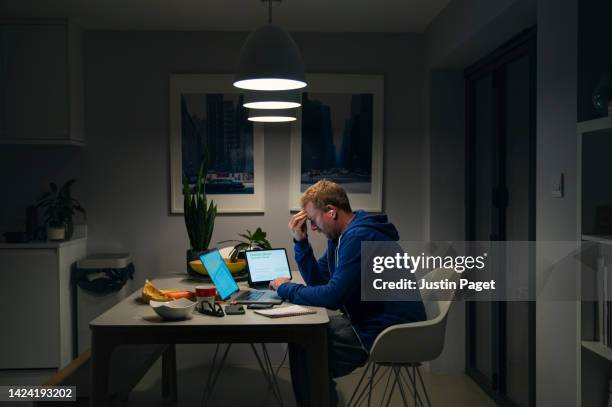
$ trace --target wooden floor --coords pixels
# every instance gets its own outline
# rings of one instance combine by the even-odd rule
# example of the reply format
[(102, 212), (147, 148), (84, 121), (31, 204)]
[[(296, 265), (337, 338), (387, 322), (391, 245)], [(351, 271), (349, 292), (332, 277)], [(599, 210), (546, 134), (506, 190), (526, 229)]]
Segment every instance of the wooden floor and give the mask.
[[(218, 406), (241, 406), (258, 407), (278, 405), (270, 392), (267, 391), (265, 382), (257, 367), (228, 367), (222, 372), (209, 405), (213, 407)], [(483, 393), (473, 381), (463, 374), (434, 374), (423, 372), (423, 378), (426, 383), (433, 406), (473, 407), (480, 406), (494, 406), (494, 402)], [(159, 361), (143, 378), (130, 395), (128, 400), (122, 401), (121, 406), (168, 406), (173, 404), (161, 401), (160, 366)], [(179, 401), (176, 406), (189, 406), (200, 405), (204, 383), (208, 372), (205, 366), (178, 370)], [(43, 383), (54, 372), (48, 370), (24, 371), (0, 371), (0, 385), (29, 384), (35, 385)], [(362, 372), (360, 368), (351, 375), (337, 380), (341, 406), (346, 405)], [(289, 369), (284, 365), (279, 371), (280, 386), (283, 398), (284, 406), (291, 407), (295, 406), (290, 382)], [(379, 407), (385, 383), (384, 378), (373, 393), (372, 405)], [(397, 388), (389, 406), (402, 406), (402, 400)], [(25, 406), (27, 402), (19, 404)]]
[[(259, 407), (278, 405), (270, 392), (267, 391), (264, 379), (256, 368), (233, 367), (226, 370), (221, 374), (210, 403), (212, 407), (226, 405)], [(423, 377), (428, 389), (433, 406), (473, 407), (478, 406), (495, 406), (495, 404), (473, 381), (463, 374), (430, 374), (423, 371)], [(204, 368), (179, 370), (179, 406), (188, 406), (199, 405), (202, 395), (202, 391), (208, 371)], [(143, 379), (130, 396), (130, 400), (124, 406), (165, 406), (160, 400), (160, 386), (159, 367), (154, 367)], [(362, 373), (361, 368), (351, 375), (337, 380), (341, 406), (346, 405)], [(295, 403), (292, 391), (288, 367), (282, 367), (279, 372), (280, 386), (283, 397), (284, 406), (293, 407)], [(384, 379), (375, 390), (372, 399), (372, 405), (376, 406), (380, 405), (385, 383)], [(396, 388), (390, 406), (403, 406), (400, 394)]]

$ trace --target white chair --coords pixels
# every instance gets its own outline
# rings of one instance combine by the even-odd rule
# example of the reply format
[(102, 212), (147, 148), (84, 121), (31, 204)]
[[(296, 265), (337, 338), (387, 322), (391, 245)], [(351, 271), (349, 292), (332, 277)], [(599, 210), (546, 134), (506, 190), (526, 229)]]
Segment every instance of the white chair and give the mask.
[[(398, 386), (404, 405), (408, 406), (408, 400), (405, 388), (409, 390), (413, 397), (415, 406), (424, 406), (423, 400), (424, 396), (428, 406), (432, 406), (420, 372), (421, 363), (433, 360), (439, 356), (443, 350), (447, 315), (456, 290), (445, 291), (449, 295), (440, 301), (440, 290), (421, 290), (421, 295), (428, 319), (424, 321), (390, 326), (378, 335), (371, 349), (370, 354), (362, 375), (347, 406), (359, 406), (367, 398), (369, 407), (373, 389), (385, 376), (387, 379), (381, 403), (383, 406), (392, 374), (394, 376), (393, 383), (387, 400), (386, 407), (390, 403), (395, 387)], [(453, 269), (435, 269), (423, 277), (426, 281), (440, 281), (446, 278), (450, 281), (457, 282), (459, 276)], [(423, 391), (422, 395), (418, 388), (417, 376)], [(369, 370), (369, 380), (363, 382)], [(403, 368), (407, 378), (402, 373)]]

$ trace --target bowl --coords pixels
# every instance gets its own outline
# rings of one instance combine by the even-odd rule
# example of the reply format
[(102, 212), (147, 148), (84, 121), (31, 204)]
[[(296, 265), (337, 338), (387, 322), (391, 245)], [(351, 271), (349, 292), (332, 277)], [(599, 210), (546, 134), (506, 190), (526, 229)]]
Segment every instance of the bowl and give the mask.
[(197, 303), (187, 299), (182, 298), (174, 301), (150, 301), (150, 305), (157, 314), (161, 317), (168, 320), (179, 320), (187, 318), (193, 311)]
[[(235, 263), (231, 263), (230, 259), (224, 258), (225, 263), (232, 274), (238, 274), (246, 268), (246, 260), (242, 259), (237, 259)], [(191, 269), (204, 276), (208, 276), (208, 273), (202, 263), (201, 260), (197, 259), (189, 262)]]

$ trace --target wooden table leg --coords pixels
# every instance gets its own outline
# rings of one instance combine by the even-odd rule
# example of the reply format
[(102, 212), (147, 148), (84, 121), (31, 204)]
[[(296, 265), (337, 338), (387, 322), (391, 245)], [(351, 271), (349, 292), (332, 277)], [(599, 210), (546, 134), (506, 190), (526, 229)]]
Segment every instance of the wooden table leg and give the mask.
[(110, 369), (111, 361), (111, 355), (116, 345), (112, 340), (96, 330), (92, 330), (91, 366), (90, 391), (90, 406), (94, 407), (98, 406), (103, 407), (109, 406), (111, 403), (108, 392), (109, 388)]
[(172, 401), (177, 401), (178, 395), (177, 384), (176, 353), (175, 344), (168, 344), (162, 355), (162, 397)]
[(313, 406), (326, 407), (329, 405), (329, 381), (328, 360), (327, 325), (322, 325), (316, 329), (310, 328), (308, 336), (308, 341), (303, 344), (308, 354), (310, 394), (310, 401)]

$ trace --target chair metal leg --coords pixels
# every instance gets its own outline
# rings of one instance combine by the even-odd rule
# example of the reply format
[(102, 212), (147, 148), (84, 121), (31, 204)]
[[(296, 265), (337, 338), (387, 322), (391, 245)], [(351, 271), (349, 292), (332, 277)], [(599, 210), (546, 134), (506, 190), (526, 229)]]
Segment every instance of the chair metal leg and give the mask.
[(391, 370), (389, 367), (389, 369), (387, 372), (387, 383), (385, 383), (385, 391), (383, 391), (383, 394), (381, 399), (380, 400), (380, 404), (384, 403), (385, 399), (386, 396), (387, 398), (387, 392), (389, 389), (389, 383), (391, 383)]
[(208, 377), (203, 396), (201, 405), (204, 407), (207, 405), (211, 397), (212, 393), (224, 364), (228, 353), (232, 345), (228, 344), (222, 357), (217, 367), (217, 358), (221, 344), (217, 344), (211, 368)]
[(400, 379), (401, 367), (398, 367), (393, 369), (395, 374), (395, 379), (398, 384), (398, 386), (403, 402), (404, 406), (408, 407), (408, 404), (401, 380)]
[(264, 356), (264, 359), (267, 364), (269, 377), (271, 377), (271, 381), (273, 388), (272, 388), (279, 403), (280, 407), (283, 407), (283, 403), (279, 385), (278, 386), (277, 376), (274, 370), (269, 353), (268, 352), (266, 345), (263, 343), (261, 344)]
[[(389, 407), (393, 394), (394, 389), (397, 384), (398, 378), (399, 377), (395, 376), (395, 380), (393, 382), (389, 396), (386, 403), (385, 407)], [(393, 371), (394, 370), (394, 366), (392, 363), (391, 368), (391, 370), (390, 369), (389, 375), (391, 375), (391, 371)], [(384, 397), (382, 401), (384, 402)]]
[(418, 388), (414, 388), (412, 384), (413, 383), (412, 379), (412, 375), (408, 367), (404, 365), (404, 369), (406, 373), (407, 379), (401, 374), (401, 367), (400, 370), (400, 378), (404, 380), (405, 380), (407, 386), (412, 396), (417, 399), (417, 403), (415, 405), (418, 407), (423, 407), (424, 405), (422, 401), (421, 397), (419, 393)]
[(431, 407), (432, 405), (425, 385), (420, 371), (420, 367), (417, 367), (416, 370), (417, 373), (426, 399), (428, 407)]
[(282, 398), (278, 384), (276, 381), (276, 375), (272, 366), (265, 344), (261, 344), (262, 348), (262, 355), (261, 358), (255, 347), (255, 345), (251, 343), (250, 345), (252, 349), (257, 361), (261, 371), (265, 378), (269, 388), (272, 390), (274, 396), (277, 400), (281, 407), (283, 406)]
[(418, 395), (418, 390), (416, 386), (416, 375), (415, 368), (413, 365), (412, 370), (413, 370), (411, 378), (412, 380), (412, 385), (415, 392), (414, 395), (414, 402), (416, 406)]
[(374, 367), (372, 373), (372, 374), (370, 377), (369, 385), (368, 402), (367, 407), (370, 407), (372, 393), (373, 391), (373, 384), (375, 376), (374, 371)]
[(366, 375), (372, 363), (373, 362), (370, 362), (366, 364), (366, 365), (358, 383), (347, 405), (349, 407), (351, 406), (354, 399)]
[(381, 400), (381, 406), (384, 401), (387, 394), (388, 388), (389, 390), (389, 385), (391, 376), (390, 372), (391, 372), (390, 368), (387, 372), (387, 379)]
[(384, 373), (382, 374), (376, 379), (376, 376), (380, 370), (380, 366), (373, 364), (373, 372), (370, 377), (369, 381), (363, 387), (360, 393), (354, 406), (360, 406), (366, 398), (366, 394), (371, 395), (373, 390), (369, 392), (367, 392), (369, 388), (370, 380), (372, 381), (373, 385), (372, 387), (375, 388), (382, 379), (384, 377)]

